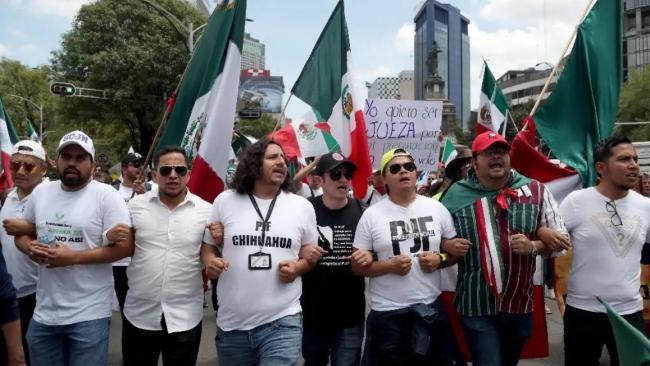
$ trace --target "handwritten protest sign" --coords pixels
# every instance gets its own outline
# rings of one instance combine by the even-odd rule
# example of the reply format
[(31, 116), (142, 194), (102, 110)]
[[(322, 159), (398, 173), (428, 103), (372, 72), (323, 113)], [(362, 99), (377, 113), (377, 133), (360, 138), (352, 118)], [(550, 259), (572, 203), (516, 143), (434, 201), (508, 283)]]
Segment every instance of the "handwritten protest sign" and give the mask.
[(414, 156), (417, 167), (421, 170), (436, 171), (439, 158), (439, 152), (441, 143), (440, 139), (443, 105), (441, 101), (421, 101), (378, 99), (367, 99), (365, 106), (365, 117), (370, 154), (373, 168), (378, 168), (381, 157), (386, 151), (396, 148), (403, 148)]

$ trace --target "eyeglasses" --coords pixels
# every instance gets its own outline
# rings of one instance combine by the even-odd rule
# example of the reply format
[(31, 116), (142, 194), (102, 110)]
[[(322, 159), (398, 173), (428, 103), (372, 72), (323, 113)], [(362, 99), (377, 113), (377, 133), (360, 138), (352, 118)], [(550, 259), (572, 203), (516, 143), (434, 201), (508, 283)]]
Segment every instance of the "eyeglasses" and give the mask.
[(175, 171), (178, 176), (184, 177), (188, 172), (188, 168), (185, 166), (161, 166), (160, 168), (159, 166), (159, 171), (160, 175), (166, 177), (170, 175), (173, 169)]
[(343, 175), (347, 180), (351, 180), (353, 175), (354, 174), (350, 171), (346, 169), (341, 169), (329, 172), (330, 178), (335, 181), (336, 181), (340, 180)]
[(10, 161), (10, 170), (14, 172), (18, 172), (22, 166), (27, 175), (33, 173), (37, 167), (36, 164), (31, 163), (27, 162), (12, 161), (11, 163)]
[(412, 162), (406, 162), (408, 163), (400, 164), (396, 163), (389, 166), (389, 170), (391, 174), (396, 174), (400, 172), (403, 167), (407, 172), (412, 172), (416, 170), (416, 165)]
[(136, 168), (140, 168), (142, 165), (142, 163), (138, 161), (134, 162), (130, 162), (126, 165), (128, 165), (132, 166)]
[(606, 207), (606, 212), (611, 213), (610, 220), (611, 224), (615, 227), (623, 225), (621, 217), (617, 211), (616, 206), (614, 201), (613, 200), (611, 201), (607, 201), (605, 205)]

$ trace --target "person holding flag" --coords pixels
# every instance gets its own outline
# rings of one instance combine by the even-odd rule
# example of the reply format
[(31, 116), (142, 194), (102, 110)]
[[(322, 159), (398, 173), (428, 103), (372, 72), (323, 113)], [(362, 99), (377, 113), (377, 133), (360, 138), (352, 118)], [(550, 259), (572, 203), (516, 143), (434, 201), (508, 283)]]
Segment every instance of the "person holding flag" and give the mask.
[(533, 291), (533, 275), (535, 271), (536, 256), (540, 253), (547, 255), (568, 247), (567, 233), (552, 196), (543, 184), (525, 177), (511, 169), (509, 154), (510, 147), (504, 137), (494, 132), (488, 131), (477, 136), (472, 144), (472, 167), (467, 178), (452, 185), (442, 202), (451, 212), (458, 235), (468, 240), (470, 245), (460, 245), (456, 242), (443, 243), (441, 249), (459, 259), (458, 278), (454, 302), (461, 316), (461, 320), (473, 362), (479, 365), (512, 366), (517, 364), (524, 345), (532, 331)]

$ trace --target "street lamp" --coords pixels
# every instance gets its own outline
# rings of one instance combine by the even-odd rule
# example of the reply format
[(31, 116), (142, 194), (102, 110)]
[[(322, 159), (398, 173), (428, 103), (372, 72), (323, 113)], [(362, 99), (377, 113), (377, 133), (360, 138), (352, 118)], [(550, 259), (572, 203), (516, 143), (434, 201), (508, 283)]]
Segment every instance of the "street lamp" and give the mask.
[(192, 22), (185, 24), (170, 12), (166, 9), (158, 4), (149, 0), (141, 0), (156, 9), (160, 13), (168, 20), (181, 36), (185, 39), (186, 43), (186, 47), (190, 55), (192, 55), (194, 47), (194, 34), (205, 27), (207, 23), (200, 26), (194, 29)]
[(9, 96), (25, 101), (29, 103), (34, 107), (39, 110), (40, 117), (39, 132), (39, 136), (42, 140), (43, 128), (43, 107), (42, 105), (38, 105), (34, 102), (29, 99), (17, 95), (11, 94), (6, 94)]

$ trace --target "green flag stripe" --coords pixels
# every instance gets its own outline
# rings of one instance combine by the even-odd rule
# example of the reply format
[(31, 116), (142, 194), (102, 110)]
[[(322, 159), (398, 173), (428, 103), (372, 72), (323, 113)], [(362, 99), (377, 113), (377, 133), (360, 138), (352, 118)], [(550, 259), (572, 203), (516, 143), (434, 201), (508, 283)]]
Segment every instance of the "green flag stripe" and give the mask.
[(12, 121), (4, 105), (4, 103), (1, 97), (0, 98), (0, 119), (2, 119), (6, 121), (8, 133), (9, 133), (9, 138), (12, 144), (18, 143), (19, 139), (19, 138), (15, 129)]
[(486, 62), (484, 65), (484, 73), (482, 85), (481, 92), (486, 95), (490, 98), (493, 104), (505, 115), (508, 105), (507, 100), (499, 87), (497, 86), (495, 78), (488, 66)]
[(350, 49), (347, 29), (345, 21), (343, 0), (339, 0), (308, 59), (292, 89), (292, 93), (312, 107), (323, 120), (328, 120), (337, 101), (341, 98), (342, 86), (342, 76), (347, 73), (347, 53)]

